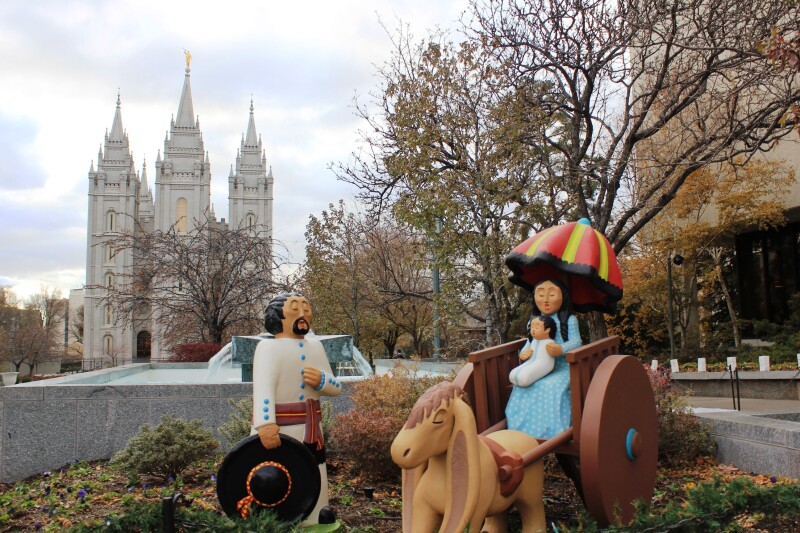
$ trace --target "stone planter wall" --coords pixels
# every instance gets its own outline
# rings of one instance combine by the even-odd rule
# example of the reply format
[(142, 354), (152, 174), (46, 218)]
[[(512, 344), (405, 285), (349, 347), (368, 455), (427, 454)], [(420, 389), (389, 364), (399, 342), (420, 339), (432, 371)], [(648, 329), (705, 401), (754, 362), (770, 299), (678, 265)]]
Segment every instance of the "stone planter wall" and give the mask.
[[(800, 399), (800, 376), (797, 372), (787, 371), (769, 371), (765, 372), (755, 371), (739, 371), (739, 389), (741, 397), (746, 398), (777, 399), (796, 400)], [(691, 391), (694, 396), (709, 397), (731, 397), (731, 390), (730, 373), (716, 372), (677, 372), (671, 374), (671, 378), (676, 388), (680, 391)]]

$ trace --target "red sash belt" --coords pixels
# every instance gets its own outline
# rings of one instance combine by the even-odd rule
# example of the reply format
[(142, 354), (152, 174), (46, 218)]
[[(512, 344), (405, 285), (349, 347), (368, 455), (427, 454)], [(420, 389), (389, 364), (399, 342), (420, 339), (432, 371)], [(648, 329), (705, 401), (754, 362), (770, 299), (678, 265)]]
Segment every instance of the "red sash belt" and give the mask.
[(276, 417), (278, 426), (283, 426), (305, 424), (304, 442), (308, 444), (316, 443), (317, 450), (322, 450), (324, 446), (324, 441), (321, 426), (321, 409), (319, 400), (309, 399), (303, 402), (281, 403), (276, 405)]

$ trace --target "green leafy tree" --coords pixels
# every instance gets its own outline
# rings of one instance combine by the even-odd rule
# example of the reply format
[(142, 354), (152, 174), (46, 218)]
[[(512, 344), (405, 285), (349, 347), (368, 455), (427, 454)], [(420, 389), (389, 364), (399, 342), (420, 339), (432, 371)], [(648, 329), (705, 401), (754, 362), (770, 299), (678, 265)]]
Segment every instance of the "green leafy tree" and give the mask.
[(361, 305), (365, 291), (369, 289), (361, 274), (358, 263), (363, 253), (360, 224), (355, 214), (346, 211), (342, 201), (337, 207), (332, 204), (319, 217), (311, 216), (306, 229), (306, 261), (303, 279), (305, 291), (314, 304), (314, 331), (326, 333), (351, 333), (355, 345), (362, 346), (362, 330), (369, 313), (365, 306)]
[[(402, 30), (397, 33), (393, 56), (378, 72), (380, 86), (369, 103), (358, 105), (358, 114), (366, 123), (362, 149), (350, 162), (336, 167), (339, 178), (359, 187), (360, 197), (377, 212), (391, 212), (396, 218), (423, 233), (429, 239), (442, 277), (442, 292), (438, 304), (443, 315), (448, 315), (452, 322), (487, 324), (487, 344), (508, 340), (512, 323), (523, 299), (519, 291), (508, 283), (504, 255), (532, 230), (540, 229), (559, 219), (568, 206), (548, 181), (540, 179), (535, 163), (537, 148), (520, 141), (519, 125), (508, 117), (519, 110), (515, 92), (502, 88), (497, 63), (490, 60), (479, 45), (470, 41), (455, 46), (441, 33), (416, 43)], [(527, 124), (546, 125), (553, 120), (526, 107)], [(546, 92), (546, 86), (533, 86), (530, 91)]]
[(307, 228), (307, 258), (304, 270), (303, 284), (315, 307), (315, 331), (330, 333), (351, 333), (354, 343), (370, 355), (377, 349), (391, 355), (400, 336), (407, 333), (418, 353), (432, 328), (432, 294), (429, 265), (426, 256), (426, 249), (419, 237), (386, 219), (377, 221), (358, 213), (350, 212), (341, 201), (337, 206), (331, 205), (319, 217), (311, 216)]

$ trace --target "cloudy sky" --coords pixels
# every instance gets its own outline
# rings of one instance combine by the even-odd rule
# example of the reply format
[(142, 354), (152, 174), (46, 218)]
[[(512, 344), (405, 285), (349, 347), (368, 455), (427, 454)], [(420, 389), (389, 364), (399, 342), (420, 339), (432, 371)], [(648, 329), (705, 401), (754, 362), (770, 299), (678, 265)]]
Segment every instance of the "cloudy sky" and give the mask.
[(23, 298), (44, 285), (67, 292), (85, 283), (88, 171), (112, 122), (118, 90), (121, 96), (123, 126), (127, 129), (137, 171), (146, 159), (151, 187), (155, 177), (154, 162), (179, 101), (185, 66), (183, 48), (192, 51), (191, 77), (193, 101), (212, 166), (212, 199), (218, 217), (227, 217), (227, 176), (246, 126), (251, 94), (254, 100), (256, 123), (275, 177), (275, 237), (285, 242), (296, 261), (303, 260), (303, 233), (310, 214), (319, 214), (330, 203), (351, 198), (354, 191), (337, 181), (327, 166), (347, 159), (356, 146), (359, 123), (351, 106), (356, 94), (364, 96), (376, 85), (375, 67), (390, 58), (391, 42), (380, 22), (392, 31), (403, 21), (418, 38), (434, 27), (456, 27), (467, 0), (308, 0), (300, 2), (230, 0), (205, 4), (187, 1), (115, 0), (3, 0), (0, 8), (0, 286), (9, 286)]

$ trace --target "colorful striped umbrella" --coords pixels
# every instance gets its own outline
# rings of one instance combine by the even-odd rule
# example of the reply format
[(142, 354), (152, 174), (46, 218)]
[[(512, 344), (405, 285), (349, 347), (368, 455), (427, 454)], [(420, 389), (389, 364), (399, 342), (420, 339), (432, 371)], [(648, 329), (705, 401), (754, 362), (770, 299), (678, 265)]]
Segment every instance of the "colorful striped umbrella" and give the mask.
[(603, 234), (591, 227), (587, 218), (578, 221), (551, 227), (531, 237), (513, 249), (506, 259), (506, 264), (511, 271), (510, 282), (530, 290), (541, 281), (554, 278), (565, 281), (569, 287), (574, 310), (583, 312), (595, 310), (613, 314), (616, 309), (616, 304), (622, 297), (623, 287), (619, 266), (611, 244)]

